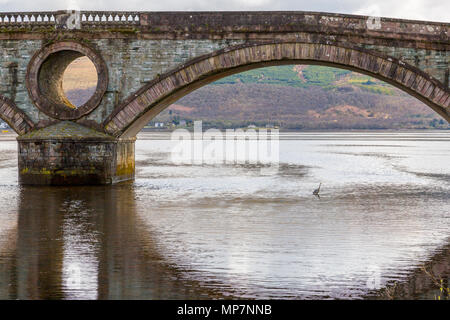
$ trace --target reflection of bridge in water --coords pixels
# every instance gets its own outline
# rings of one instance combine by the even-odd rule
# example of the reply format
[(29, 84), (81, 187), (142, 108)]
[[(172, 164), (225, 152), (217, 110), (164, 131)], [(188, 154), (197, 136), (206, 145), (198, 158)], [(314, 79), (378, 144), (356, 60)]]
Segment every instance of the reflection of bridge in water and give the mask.
[[(234, 73), (265, 66), (289, 64), (318, 64), (357, 71), (388, 82), (421, 100), (449, 122), (450, 116), (449, 65), (450, 60), (449, 23), (442, 23), (323, 13), (297, 12), (180, 12), (174, 13), (62, 11), (29, 13), (0, 13), (0, 47), (4, 60), (0, 68), (0, 115), (19, 135), (19, 173), (21, 184), (106, 184), (134, 178), (134, 143), (137, 132), (151, 119), (169, 105), (190, 92), (208, 83)], [(73, 60), (83, 56), (88, 57), (95, 65), (98, 75), (97, 89), (91, 98), (82, 106), (74, 108), (63, 93), (61, 83), (65, 69)]]
[[(52, 299), (56, 298), (117, 299), (166, 299), (209, 298), (224, 297), (216, 290), (234, 291), (227, 283), (200, 283), (188, 279), (190, 271), (184, 271), (164, 258), (153, 232), (147, 227), (143, 217), (136, 213), (136, 197), (132, 185), (126, 184), (112, 187), (67, 188), (63, 189), (43, 188), (22, 188), (20, 195), (20, 202), (17, 215), (2, 215), (0, 227), (0, 299)], [(420, 270), (416, 270), (394, 291), (398, 297), (412, 298), (425, 297), (433, 299), (435, 287), (430, 278)], [(448, 278), (450, 271), (450, 258), (447, 245), (442, 248), (428, 261), (427, 266), (438, 276)]]
[(151, 232), (143, 227), (136, 216), (134, 194), (132, 185), (123, 185), (116, 187), (94, 187), (90, 190), (78, 188), (62, 189), (35, 188), (29, 193), (25, 187), (21, 192), (16, 227), (0, 228), (0, 237), (4, 238), (6, 232), (11, 241), (5, 242), (0, 250), (0, 299), (52, 299), (56, 298), (101, 299), (183, 299), (187, 297), (212, 298), (221, 296), (210, 289), (202, 288), (195, 282), (180, 279), (179, 272), (167, 265), (156, 250)]

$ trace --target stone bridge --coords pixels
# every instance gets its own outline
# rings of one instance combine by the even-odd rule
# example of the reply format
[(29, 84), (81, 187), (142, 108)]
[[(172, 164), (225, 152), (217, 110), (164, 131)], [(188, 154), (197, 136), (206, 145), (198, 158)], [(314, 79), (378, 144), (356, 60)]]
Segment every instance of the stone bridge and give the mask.
[[(372, 76), (387, 82), (419, 99), (450, 122), (449, 66), (450, 62), (450, 24), (363, 16), (309, 12), (126, 12), (59, 11), (55, 12), (32, 12), (0, 13), (0, 115), (19, 135), (19, 182), (25, 184), (107, 184), (134, 178), (134, 146), (135, 136), (145, 124), (165, 108), (185, 95), (202, 86), (228, 75), (259, 67), (288, 64), (315, 64), (348, 69)], [(95, 65), (99, 77), (95, 93), (84, 105), (76, 108), (68, 101), (62, 89), (63, 72), (72, 61), (84, 55)]]

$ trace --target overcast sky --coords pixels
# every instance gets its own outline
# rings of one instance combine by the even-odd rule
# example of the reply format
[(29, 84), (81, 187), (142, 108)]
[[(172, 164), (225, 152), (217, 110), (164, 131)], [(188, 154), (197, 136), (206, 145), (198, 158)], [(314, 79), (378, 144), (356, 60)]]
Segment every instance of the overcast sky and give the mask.
[(177, 11), (184, 10), (189, 11), (254, 10), (288, 10), (311, 11), (330, 12), (369, 15), (435, 21), (450, 22), (450, 0), (410, 0), (406, 1), (386, 0), (268, 0), (151, 0), (21, 0), (0, 0), (0, 11), (36, 11), (70, 9), (93, 10), (154, 11)]

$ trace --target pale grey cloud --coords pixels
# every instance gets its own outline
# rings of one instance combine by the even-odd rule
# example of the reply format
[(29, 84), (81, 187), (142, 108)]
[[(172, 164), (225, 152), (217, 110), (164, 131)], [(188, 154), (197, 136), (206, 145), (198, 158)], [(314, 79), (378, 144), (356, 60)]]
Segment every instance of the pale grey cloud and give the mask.
[(346, 13), (351, 14), (373, 15), (389, 17), (447, 22), (450, 22), (450, 1), (434, 0), (412, 0), (406, 1), (380, 0), (376, 1), (370, 0), (263, 0), (168, 0), (161, 1), (135, 0), (62, 0), (58, 1), (46, 0), (29, 0), (25, 1), (15, 0), (0, 0), (0, 11), (36, 11), (70, 9), (101, 10), (159, 11), (212, 11), (229, 10), (233, 11), (254, 10), (287, 10), (312, 11)]

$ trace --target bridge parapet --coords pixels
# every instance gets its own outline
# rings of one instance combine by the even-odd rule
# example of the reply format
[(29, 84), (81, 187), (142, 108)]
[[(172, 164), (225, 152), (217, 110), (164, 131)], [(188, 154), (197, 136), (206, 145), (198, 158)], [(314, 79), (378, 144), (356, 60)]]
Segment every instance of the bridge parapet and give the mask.
[(405, 35), (411, 39), (443, 42), (448, 45), (448, 40), (450, 36), (450, 23), (421, 21), (353, 15), (312, 12), (171, 12), (104, 11), (70, 11), (38, 12), (12, 12), (0, 13), (0, 30), (29, 32), (38, 27), (51, 27), (57, 30), (96, 30), (100, 31), (120, 27), (131, 28), (146, 33), (166, 33), (170, 32), (179, 33), (211, 34), (238, 33), (277, 33), (310, 32), (334, 34), (352, 34), (356, 36), (360, 36), (366, 33), (371, 35), (404, 40)]

